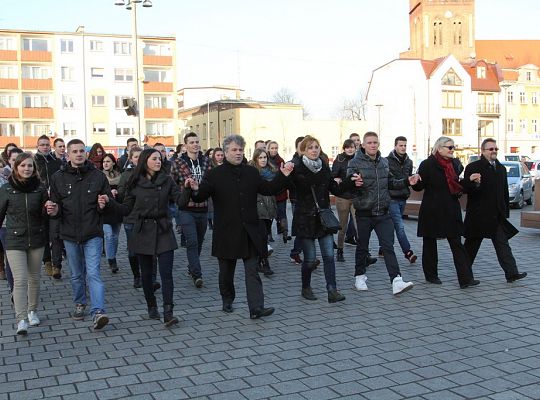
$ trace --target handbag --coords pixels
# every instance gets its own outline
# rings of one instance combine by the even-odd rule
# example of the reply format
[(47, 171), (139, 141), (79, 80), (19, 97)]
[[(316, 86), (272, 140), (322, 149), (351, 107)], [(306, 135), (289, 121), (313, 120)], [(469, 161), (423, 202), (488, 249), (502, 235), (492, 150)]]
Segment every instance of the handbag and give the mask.
[(341, 228), (339, 221), (336, 217), (333, 212), (330, 208), (320, 208), (319, 204), (318, 204), (317, 200), (313, 186), (312, 185), (311, 189), (315, 204), (317, 209), (318, 217), (322, 226), (326, 232), (333, 234), (337, 233)]

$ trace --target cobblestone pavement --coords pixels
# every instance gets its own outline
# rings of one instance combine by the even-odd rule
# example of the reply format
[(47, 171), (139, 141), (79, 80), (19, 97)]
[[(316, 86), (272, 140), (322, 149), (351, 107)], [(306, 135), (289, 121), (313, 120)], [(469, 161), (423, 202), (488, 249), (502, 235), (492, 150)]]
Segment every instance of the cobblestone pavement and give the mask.
[[(439, 242), (440, 276), (444, 285), (429, 285), (424, 282), (420, 261), (410, 266), (402, 256), (398, 255), (404, 278), (415, 282), (414, 290), (394, 297), (382, 258), (368, 270), (369, 292), (357, 292), (352, 289), (354, 248), (348, 245), (345, 250), (346, 263), (337, 263), (338, 284), (347, 300), (333, 305), (326, 302), (322, 267), (314, 274), (313, 287), (320, 300), (312, 303), (300, 297), (300, 269), (288, 260), (290, 245), (276, 241), (270, 263), (277, 274), (269, 278), (263, 277), (267, 305), (276, 307), (276, 314), (261, 320), (249, 320), (241, 262), (237, 272), (237, 297), (234, 314), (223, 314), (217, 284), (217, 262), (210, 255), (211, 231), (205, 243), (202, 257), (205, 287), (197, 290), (186, 274), (185, 248), (175, 253), (175, 312), (182, 322), (173, 329), (165, 329), (160, 322), (147, 319), (142, 289), (133, 289), (122, 232), (119, 260), (121, 271), (113, 277), (102, 259), (108, 313), (112, 321), (103, 332), (92, 332), (90, 320), (76, 322), (68, 318), (72, 308), (69, 278), (56, 283), (43, 275), (40, 308), (41, 326), (30, 329), (28, 337), (15, 337), (14, 317), (5, 283), (0, 284), (0, 400), (51, 398), (62, 399), (181, 399), (185, 398), (218, 399), (414, 399), (540, 399), (540, 275), (537, 270), (540, 253), (540, 230), (524, 229), (511, 242), (520, 270), (529, 272), (529, 278), (507, 285), (490, 242), (484, 242), (474, 267), (475, 275), (482, 282), (479, 286), (463, 290), (459, 289), (447, 242)], [(416, 252), (421, 252), (421, 243), (416, 236), (416, 220), (407, 220), (406, 229)], [(513, 209), (511, 220), (519, 227), (519, 211)], [(376, 253), (377, 241), (373, 236), (371, 250)]]

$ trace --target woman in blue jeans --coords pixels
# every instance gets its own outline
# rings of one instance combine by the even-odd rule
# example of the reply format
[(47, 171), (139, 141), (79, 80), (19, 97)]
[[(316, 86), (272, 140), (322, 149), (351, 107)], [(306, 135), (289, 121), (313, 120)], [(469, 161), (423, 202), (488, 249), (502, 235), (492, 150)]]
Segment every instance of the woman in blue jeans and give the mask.
[(316, 258), (315, 239), (318, 243), (322, 254), (329, 304), (345, 300), (344, 296), (337, 290), (333, 244), (334, 242), (333, 234), (325, 230), (320, 222), (314, 197), (316, 197), (319, 208), (330, 208), (329, 192), (339, 195), (342, 191), (337, 181), (332, 176), (326, 157), (321, 155), (321, 149), (319, 141), (315, 138), (308, 135), (302, 141), (299, 146), (300, 156), (295, 162), (294, 170), (291, 175), (292, 181), (296, 187), (297, 199), (294, 211), (292, 227), (293, 235), (300, 239), (304, 255), (304, 260), (302, 264), (302, 296), (308, 300), (317, 300), (311, 288), (311, 275), (316, 266)]
[[(105, 252), (109, 266), (113, 274), (117, 273), (119, 269), (117, 263), (116, 257), (118, 246), (119, 233), (120, 231), (122, 220), (122, 216), (117, 213), (111, 212), (106, 212), (104, 215), (104, 222), (103, 226), (105, 247)], [(121, 175), (115, 156), (109, 153), (104, 156), (102, 160), (103, 172), (107, 177), (113, 196), (117, 197)]]

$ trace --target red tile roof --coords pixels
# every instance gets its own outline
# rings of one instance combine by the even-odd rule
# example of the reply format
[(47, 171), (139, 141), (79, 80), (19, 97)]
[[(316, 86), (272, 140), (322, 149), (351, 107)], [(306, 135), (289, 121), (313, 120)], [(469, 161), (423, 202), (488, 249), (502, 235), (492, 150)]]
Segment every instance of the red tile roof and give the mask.
[(476, 48), (476, 59), (484, 59), (490, 62), (497, 62), (504, 69), (510, 68), (515, 69), (527, 64), (533, 64), (540, 67), (540, 40), (476, 40), (475, 44)]

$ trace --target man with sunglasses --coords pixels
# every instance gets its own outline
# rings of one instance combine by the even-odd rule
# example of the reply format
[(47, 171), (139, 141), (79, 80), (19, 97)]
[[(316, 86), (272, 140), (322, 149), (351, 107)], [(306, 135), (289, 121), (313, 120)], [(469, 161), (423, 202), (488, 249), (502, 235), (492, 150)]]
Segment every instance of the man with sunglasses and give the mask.
[[(464, 183), (468, 190), (468, 196), (465, 221), (465, 241), (464, 245), (472, 264), (477, 254), (483, 239), (487, 238), (491, 239), (500, 265), (504, 271), (508, 284), (527, 276), (526, 272), (519, 273), (513, 253), (507, 241), (519, 231), (507, 220), (509, 216), (509, 198), (506, 169), (497, 159), (498, 150), (495, 139), (487, 138), (481, 143), (481, 158), (467, 165), (464, 174)], [(471, 174), (481, 174), (479, 179), (470, 181)]]

